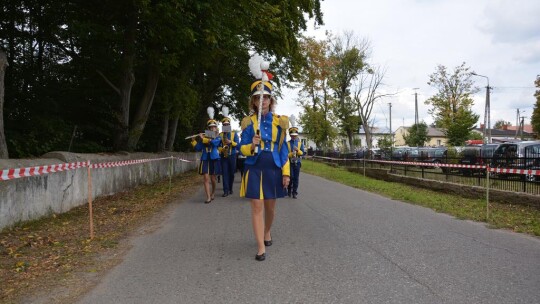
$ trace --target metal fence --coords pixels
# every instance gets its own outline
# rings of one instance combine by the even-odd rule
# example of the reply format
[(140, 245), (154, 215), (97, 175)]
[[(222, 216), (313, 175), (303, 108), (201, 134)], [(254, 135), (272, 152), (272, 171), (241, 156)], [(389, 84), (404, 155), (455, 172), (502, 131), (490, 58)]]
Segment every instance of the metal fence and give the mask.
[(330, 163), (345, 167), (364, 168), (377, 168), (389, 170), (391, 173), (401, 175), (439, 181), (448, 182), (470, 186), (476, 186), (485, 188), (488, 180), (487, 176), (489, 171), (489, 188), (499, 190), (525, 193), (535, 195), (540, 195), (540, 168), (535, 165), (540, 159), (536, 158), (505, 158), (506, 167), (491, 167), (490, 164), (496, 164), (496, 160), (484, 158), (482, 164), (462, 164), (462, 157), (443, 157), (435, 161), (425, 162), (420, 159), (390, 160), (382, 160), (363, 158), (351, 158), (333, 153), (316, 153), (321, 155), (315, 155), (315, 157), (321, 158)]

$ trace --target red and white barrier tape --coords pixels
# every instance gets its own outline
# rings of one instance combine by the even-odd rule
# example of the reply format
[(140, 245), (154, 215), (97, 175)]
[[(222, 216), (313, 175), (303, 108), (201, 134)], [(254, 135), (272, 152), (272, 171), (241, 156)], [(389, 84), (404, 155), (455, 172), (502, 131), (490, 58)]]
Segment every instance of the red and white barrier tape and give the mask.
[[(70, 163), (51, 165), (12, 169), (5, 169), (0, 171), (0, 181), (40, 175), (51, 173), (76, 169), (86, 167), (88, 167), (88, 162), (73, 162), (75, 163)], [(167, 158), (147, 159), (133, 160), (125, 161), (101, 163), (90, 164), (90, 168), (96, 169), (101, 168), (110, 168), (143, 163), (154, 161), (170, 159), (174, 159), (185, 162), (193, 162), (193, 161), (175, 157), (165, 157)]]
[(41, 175), (55, 172), (64, 171), (80, 168), (89, 166), (87, 162), (74, 162), (76, 163), (71, 163), (52, 165), (40, 166), (24, 168), (12, 169), (7, 169), (0, 171), (0, 180), (7, 180), (25, 177)]
[[(376, 160), (366, 160), (364, 161), (371, 162), (407, 165), (415, 166), (436, 167), (462, 168), (477, 169), (484, 169), (484, 170), (488, 167), (484, 165), (476, 165), (454, 164), (435, 163), (413, 162), (396, 161)], [(521, 169), (499, 168), (489, 168), (489, 172), (502, 173), (517, 174), (536, 175), (540, 175), (540, 170)], [(363, 161), (360, 159), (345, 159), (325, 157), (318, 157), (325, 159), (345, 161)]]

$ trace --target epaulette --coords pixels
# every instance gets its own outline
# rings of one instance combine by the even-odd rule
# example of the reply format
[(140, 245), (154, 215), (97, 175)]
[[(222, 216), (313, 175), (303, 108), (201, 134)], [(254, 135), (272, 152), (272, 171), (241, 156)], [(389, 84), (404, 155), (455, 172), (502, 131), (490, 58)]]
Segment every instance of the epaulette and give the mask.
[(284, 130), (288, 130), (289, 126), (289, 119), (288, 117), (284, 115), (280, 115), (279, 118), (279, 123), (280, 127)]
[(251, 116), (247, 116), (243, 118), (241, 122), (241, 130), (244, 131), (251, 123)]

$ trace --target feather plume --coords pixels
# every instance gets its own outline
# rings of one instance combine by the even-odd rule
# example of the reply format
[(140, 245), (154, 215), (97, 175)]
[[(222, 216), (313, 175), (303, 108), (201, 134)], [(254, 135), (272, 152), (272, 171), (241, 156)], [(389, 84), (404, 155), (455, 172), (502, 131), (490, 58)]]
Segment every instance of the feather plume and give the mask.
[(228, 117), (229, 115), (229, 108), (227, 106), (223, 106), (222, 109), (222, 113), (224, 117)]
[(294, 114), (292, 116), (291, 114), (289, 118), (291, 125), (291, 127), (296, 127), (296, 118)]
[(248, 64), (250, 69), (251, 74), (257, 79), (261, 79), (263, 74), (262, 70), (261, 69), (261, 63), (264, 61), (262, 57), (256, 53), (249, 59), (249, 60)]
[(210, 119), (214, 119), (214, 108), (212, 107), (208, 107), (207, 110), (208, 115)]

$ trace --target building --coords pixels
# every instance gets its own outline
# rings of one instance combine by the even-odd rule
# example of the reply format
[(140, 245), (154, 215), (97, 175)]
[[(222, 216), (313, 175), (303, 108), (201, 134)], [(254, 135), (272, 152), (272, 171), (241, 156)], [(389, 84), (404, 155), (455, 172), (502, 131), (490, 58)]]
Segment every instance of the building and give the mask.
[[(511, 142), (525, 140), (532, 140), (535, 138), (535, 134), (532, 132), (532, 127), (528, 129), (524, 128), (522, 134), (520, 130), (516, 131), (516, 127), (508, 126), (504, 125), (502, 129), (490, 129), (491, 133), (491, 143), (498, 143)], [(483, 136), (483, 124), (478, 128), (473, 129), (473, 132), (476, 132)], [(530, 132), (525, 131), (526, 130), (531, 130)]]
[[(392, 135), (391, 131), (387, 128), (386, 127), (384, 128), (372, 127), (370, 128), (371, 132), (372, 148), (378, 148), (379, 146), (379, 140), (385, 137), (386, 136), (390, 136)], [(363, 127), (361, 127), (358, 135), (359, 143), (359, 147), (365, 149), (363, 148), (367, 149), (368, 145), (366, 136), (365, 131)]]
[[(434, 147), (439, 146), (445, 146), (448, 141), (443, 129), (439, 128), (427, 127), (428, 135), (427, 133), (428, 140), (425, 144), (425, 146), (430, 146)], [(395, 146), (406, 146), (404, 137), (409, 134), (409, 127), (400, 126), (395, 132), (394, 140)]]

